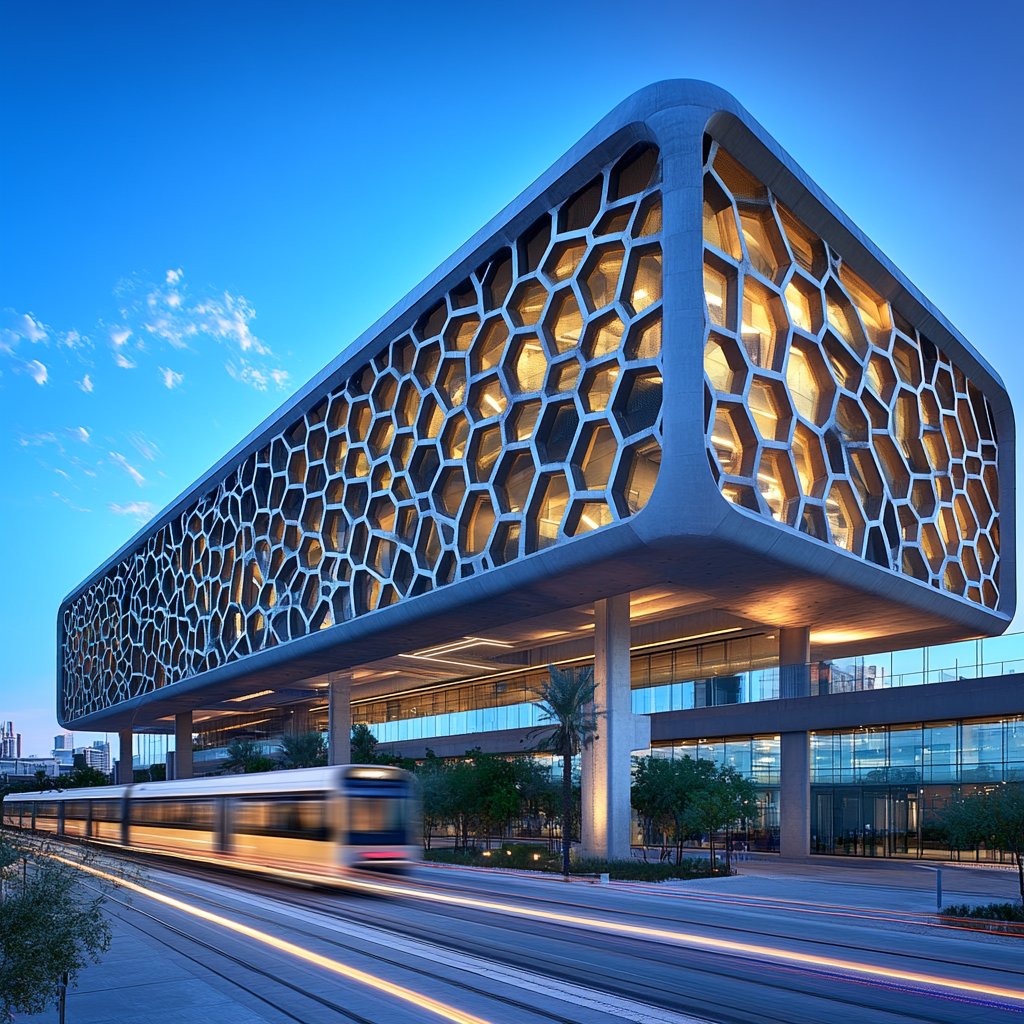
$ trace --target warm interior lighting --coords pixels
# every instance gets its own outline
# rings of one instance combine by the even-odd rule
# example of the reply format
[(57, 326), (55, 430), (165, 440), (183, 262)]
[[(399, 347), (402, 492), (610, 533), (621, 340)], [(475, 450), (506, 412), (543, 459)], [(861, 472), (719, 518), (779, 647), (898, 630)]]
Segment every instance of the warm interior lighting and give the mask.
[(267, 689), (267, 690), (258, 691), (246, 695), (228, 699), (228, 702), (240, 702), (245, 701), (259, 697), (273, 694), (275, 691)]

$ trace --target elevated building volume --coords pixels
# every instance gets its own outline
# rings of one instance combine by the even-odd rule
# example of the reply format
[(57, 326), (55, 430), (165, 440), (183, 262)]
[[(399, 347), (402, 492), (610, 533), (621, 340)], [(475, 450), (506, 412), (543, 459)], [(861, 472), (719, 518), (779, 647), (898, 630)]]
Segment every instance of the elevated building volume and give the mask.
[[(973, 347), (844, 215), (730, 95), (706, 83), (676, 81), (650, 86), (619, 105), (546, 173), (66, 598), (58, 613), (59, 718), (69, 728), (176, 729), (181, 750), (203, 718), (221, 738), (252, 725), (254, 707), (330, 729), (335, 760), (346, 757), (340, 734), (370, 707), (447, 707), (445, 695), (481, 688), (476, 707), (528, 706), (544, 664), (594, 660), (603, 728), (584, 768), (584, 789), (606, 831), (585, 841), (596, 850), (621, 850), (621, 799), (631, 751), (650, 744), (648, 709), (629, 700), (631, 665), (668, 653), (695, 688), (691, 708), (716, 705), (741, 673), (774, 672), (775, 695), (796, 699), (822, 694), (820, 664), (830, 659), (1000, 634), (1015, 612), (1014, 420), (1002, 381)], [(191, 771), (190, 741), (176, 771)]]

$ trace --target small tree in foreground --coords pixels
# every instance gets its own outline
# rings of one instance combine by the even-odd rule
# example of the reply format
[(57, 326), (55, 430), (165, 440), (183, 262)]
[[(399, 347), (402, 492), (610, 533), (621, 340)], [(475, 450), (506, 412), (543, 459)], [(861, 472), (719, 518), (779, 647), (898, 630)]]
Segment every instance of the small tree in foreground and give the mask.
[(537, 749), (548, 750), (562, 757), (563, 767), (562, 790), (562, 853), (563, 873), (568, 875), (570, 871), (572, 793), (572, 758), (596, 738), (596, 723), (592, 712), (587, 707), (593, 703), (595, 688), (592, 666), (564, 670), (549, 665), (549, 678), (540, 687), (540, 699), (537, 703), (542, 713), (542, 720), (554, 726), (553, 730), (537, 744)]
[(365, 723), (358, 723), (352, 727), (350, 745), (350, 763), (355, 764), (372, 764), (377, 762), (377, 740), (369, 726)]
[(62, 989), (75, 986), (80, 973), (89, 962), (97, 962), (110, 945), (111, 929), (100, 909), (105, 897), (99, 887), (85, 888), (93, 880), (73, 866), (53, 858), (48, 844), (32, 839), (0, 832), (0, 1008), (6, 1020), (16, 1013), (35, 1014), (58, 1002)]

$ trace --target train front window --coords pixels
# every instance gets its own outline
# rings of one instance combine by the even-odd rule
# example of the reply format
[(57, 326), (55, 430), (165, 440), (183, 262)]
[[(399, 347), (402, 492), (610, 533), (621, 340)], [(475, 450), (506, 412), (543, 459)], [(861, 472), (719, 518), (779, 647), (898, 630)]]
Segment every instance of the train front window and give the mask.
[(348, 804), (349, 832), (347, 841), (352, 845), (374, 845), (383, 844), (406, 845), (406, 800), (395, 796), (364, 797), (349, 797)]

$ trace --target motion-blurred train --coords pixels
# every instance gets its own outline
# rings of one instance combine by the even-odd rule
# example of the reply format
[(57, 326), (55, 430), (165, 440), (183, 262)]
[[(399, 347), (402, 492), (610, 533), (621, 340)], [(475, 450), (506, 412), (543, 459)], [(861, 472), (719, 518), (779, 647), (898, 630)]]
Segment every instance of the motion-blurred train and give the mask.
[(3, 824), (75, 837), (114, 846), (164, 855), (212, 860), (256, 871), (288, 870), (336, 878), (353, 869), (402, 871), (419, 859), (419, 803), (415, 780), (409, 773), (392, 767), (351, 765), (51, 792), (10, 794), (3, 801)]

